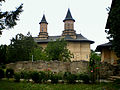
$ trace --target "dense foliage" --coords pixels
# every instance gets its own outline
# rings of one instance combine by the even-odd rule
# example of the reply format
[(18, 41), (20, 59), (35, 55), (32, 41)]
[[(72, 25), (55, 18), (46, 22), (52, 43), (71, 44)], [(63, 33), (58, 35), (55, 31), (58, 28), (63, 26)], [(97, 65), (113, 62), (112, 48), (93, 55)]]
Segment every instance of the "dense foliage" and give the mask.
[[(1, 30), (6, 29), (12, 28), (13, 27), (17, 24), (16, 21), (19, 20), (19, 16), (20, 14), (23, 10), (22, 11), (23, 5), (22, 3), (18, 8), (17, 7), (15, 11), (1, 11), (1, 8), (0, 10), (0, 34), (2, 34), (2, 31)], [(2, 2), (4, 1), (5, 3), (6, 0), (0, 0), (0, 8), (2, 6)]]
[(4, 78), (5, 75), (3, 74), (5, 74), (3, 69), (0, 69), (0, 79)]
[(48, 43), (47, 47), (45, 48), (45, 52), (49, 60), (54, 60), (65, 61), (69, 61), (72, 57), (73, 56), (67, 48), (67, 42), (63, 39), (57, 39), (56, 41), (52, 41)]
[(95, 51), (91, 50), (90, 60), (89, 65), (90, 78), (93, 84), (94, 83), (95, 83), (97, 79), (99, 79), (100, 74), (99, 72), (100, 66), (100, 64), (101, 58), (99, 53), (98, 55)]
[(113, 49), (116, 53), (117, 56), (120, 57), (120, 0), (113, 0), (112, 3), (112, 5), (109, 13), (109, 17), (107, 22), (106, 29), (109, 29), (108, 31), (106, 30), (107, 34), (109, 35), (108, 38), (110, 41), (111, 42), (112, 42)]
[(6, 63), (7, 53), (7, 45), (1, 45), (0, 48), (0, 64), (5, 64)]
[(32, 51), (33, 51), (36, 46), (36, 42), (35, 44), (33, 37), (29, 34), (31, 33), (28, 33), (27, 36), (25, 36), (22, 34), (17, 34), (15, 38), (12, 38), (11, 43), (8, 47), (8, 53), (7, 60), (8, 62), (23, 61), (27, 61), (31, 58), (30, 55)]
[(63, 39), (57, 39), (56, 41), (52, 41), (48, 43), (46, 48), (43, 48), (35, 42), (33, 37), (32, 37), (30, 33), (29, 33), (25, 36), (22, 34), (18, 34), (14, 37), (16, 38), (12, 38), (11, 41), (10, 45), (6, 46), (8, 45), (1, 45), (0, 48), (0, 64), (4, 64), (18, 61), (25, 61), (32, 60), (30, 61), (34, 60), (32, 61), (41, 60), (48, 60), (46, 61), (53, 60), (66, 61), (70, 61), (70, 60), (73, 56), (67, 48), (67, 42)]

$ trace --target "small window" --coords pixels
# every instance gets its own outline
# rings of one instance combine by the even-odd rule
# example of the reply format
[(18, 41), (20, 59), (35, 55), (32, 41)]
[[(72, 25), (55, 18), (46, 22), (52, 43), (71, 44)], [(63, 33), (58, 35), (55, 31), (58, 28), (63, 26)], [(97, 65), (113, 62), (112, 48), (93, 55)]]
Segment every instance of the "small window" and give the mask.
[(88, 55), (86, 55), (86, 59), (88, 59)]
[(42, 28), (42, 33), (43, 31), (43, 26)]

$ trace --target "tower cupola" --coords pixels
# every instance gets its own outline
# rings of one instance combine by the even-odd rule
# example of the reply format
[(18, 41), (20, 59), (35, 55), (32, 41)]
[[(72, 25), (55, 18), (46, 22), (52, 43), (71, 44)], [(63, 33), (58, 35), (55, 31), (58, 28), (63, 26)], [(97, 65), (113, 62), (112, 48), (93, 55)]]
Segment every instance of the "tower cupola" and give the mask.
[(65, 22), (67, 20), (71, 20), (75, 22), (75, 21), (72, 16), (70, 10), (71, 9), (68, 9), (67, 14), (64, 20), (62, 21)]
[(46, 20), (45, 16), (44, 14), (40, 23), (39, 22), (40, 26), (40, 32), (38, 36), (40, 39), (47, 39), (48, 38), (47, 27), (48, 24)]
[(65, 19), (63, 20), (64, 24), (64, 30), (62, 34), (63, 37), (65, 37), (69, 35), (71, 38), (76, 39), (76, 31), (74, 29), (74, 24), (75, 20), (73, 18), (71, 14), (70, 9), (68, 9)]

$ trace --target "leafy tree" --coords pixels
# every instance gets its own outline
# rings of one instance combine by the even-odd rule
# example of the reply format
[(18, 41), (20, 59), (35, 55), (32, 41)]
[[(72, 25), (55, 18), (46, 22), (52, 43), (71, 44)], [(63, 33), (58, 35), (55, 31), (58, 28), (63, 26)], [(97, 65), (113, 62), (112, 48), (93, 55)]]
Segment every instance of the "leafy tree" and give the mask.
[(38, 47), (35, 47), (33, 51), (32, 51), (30, 55), (30, 60), (33, 54), (33, 60), (36, 60), (34, 61), (39, 60), (48, 60), (47, 56), (42, 47), (40, 46), (36, 46)]
[(30, 54), (34, 48), (35, 48), (37, 44), (35, 43), (33, 38), (30, 34), (29, 32), (27, 35), (27, 36), (22, 35), (24, 34), (17, 34), (15, 38), (12, 38), (11, 43), (8, 47), (8, 62), (22, 61), (26, 61), (29, 60), (30, 56)]
[(101, 61), (101, 58), (99, 53), (98, 55), (95, 51), (91, 50), (91, 55), (90, 56), (91, 60), (95, 60), (96, 62), (99, 61), (97, 62)]
[[(21, 4), (18, 8), (17, 7), (15, 11), (1, 11), (1, 8), (0, 11), (0, 34), (2, 34), (2, 30), (5, 29), (11, 28), (15, 26), (17, 24), (16, 21), (19, 20), (19, 16), (20, 14), (23, 10), (22, 11), (23, 4)], [(5, 0), (0, 0), (0, 6), (2, 6), (2, 2), (4, 1), (5, 3)]]
[(0, 48), (0, 64), (5, 64), (6, 60), (7, 50), (7, 45), (1, 45)]
[(116, 53), (117, 56), (120, 57), (120, 0), (113, 0), (112, 3), (111, 9), (110, 10), (108, 19), (106, 27), (106, 29), (110, 29), (105, 31), (107, 32), (106, 33), (109, 35), (108, 38), (110, 41), (111, 42), (112, 42), (113, 49)]
[(100, 78), (99, 77), (99, 71), (101, 58), (100, 55), (95, 52), (96, 51), (91, 50), (90, 60), (89, 65), (90, 75), (92, 83), (95, 83), (96, 79)]
[(54, 60), (65, 61), (69, 61), (72, 57), (73, 56), (67, 48), (67, 42), (63, 39), (57, 39), (56, 41), (52, 41), (48, 43), (47, 47), (45, 48), (45, 52), (48, 58), (48, 60)]

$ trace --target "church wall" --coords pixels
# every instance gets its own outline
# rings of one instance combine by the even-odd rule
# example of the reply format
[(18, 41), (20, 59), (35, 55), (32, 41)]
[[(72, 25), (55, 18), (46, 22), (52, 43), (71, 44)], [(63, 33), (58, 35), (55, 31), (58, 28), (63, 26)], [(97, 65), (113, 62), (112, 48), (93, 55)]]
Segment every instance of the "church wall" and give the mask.
[(75, 61), (84, 60), (89, 61), (90, 49), (90, 43), (80, 42), (68, 42), (68, 46), (67, 47), (71, 52), (72, 53), (74, 54), (74, 58), (71, 59), (71, 61)]
[(41, 43), (39, 44), (44, 50), (47, 46), (47, 43)]
[[(90, 43), (80, 42), (68, 42), (67, 45), (67, 47), (74, 56), (74, 58), (71, 58), (71, 61), (75, 61), (84, 60), (89, 61), (90, 49)], [(47, 43), (40, 43), (39, 45), (44, 48), (47, 46)]]

